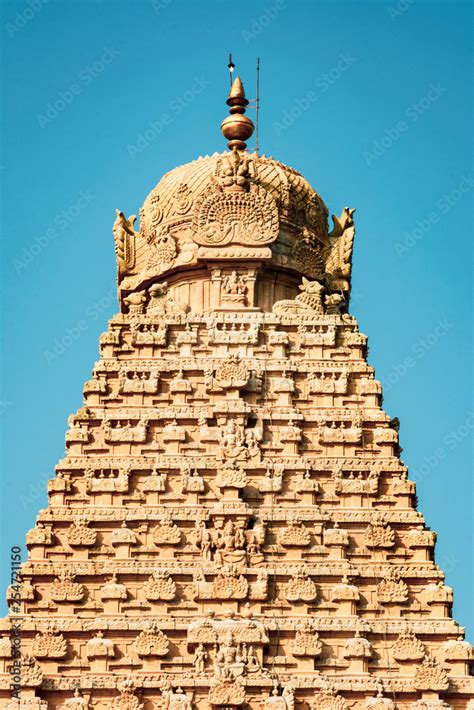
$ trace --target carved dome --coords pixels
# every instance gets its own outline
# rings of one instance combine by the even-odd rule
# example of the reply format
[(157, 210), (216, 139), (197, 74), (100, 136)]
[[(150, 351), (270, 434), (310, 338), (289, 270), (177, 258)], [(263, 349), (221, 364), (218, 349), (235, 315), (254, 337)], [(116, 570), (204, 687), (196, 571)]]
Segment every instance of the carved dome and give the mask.
[[(303, 275), (320, 283), (321, 296), (335, 294), (333, 308), (348, 301), (354, 228), (351, 210), (345, 208), (340, 218), (333, 217), (335, 228), (328, 234), (328, 210), (323, 200), (297, 171), (267, 156), (247, 152), (245, 148), (251, 122), (243, 115), (247, 103), (240, 80), (236, 79), (229, 95), (230, 121), (224, 121), (223, 129), (230, 151), (200, 158), (167, 172), (146, 198), (140, 212), (140, 231), (135, 230), (135, 215), (128, 219), (118, 210), (114, 230), (118, 267), (119, 296), (126, 312), (130, 308), (141, 309), (146, 300), (144, 292), (157, 281), (176, 291), (178, 280), (182, 285), (180, 299), (194, 306), (196, 297), (203, 304), (221, 302), (220, 295), (216, 296), (217, 280), (228, 283), (229, 296), (237, 303), (243, 287), (248, 296), (239, 300), (249, 307), (263, 307), (266, 311), (276, 299), (296, 295)], [(266, 279), (279, 287), (267, 285), (259, 289), (259, 283)], [(249, 286), (256, 281), (256, 288)]]
[[(202, 226), (197, 213), (210, 197), (211, 191), (215, 198), (230, 192), (249, 194), (262, 192), (262, 201), (267, 203), (270, 209), (275, 208), (280, 229), (286, 229), (300, 237), (304, 228), (321, 241), (328, 237), (327, 208), (323, 201), (306, 180), (295, 170), (269, 157), (239, 152), (235, 153), (224, 152), (203, 157), (176, 168), (165, 174), (146, 199), (140, 213), (141, 232), (148, 242), (153, 242), (164, 225), (170, 224), (176, 227), (186, 224)], [(230, 219), (246, 215), (246, 209), (242, 206), (242, 214), (230, 215)], [(249, 208), (253, 207), (253, 201), (249, 201)], [(267, 243), (262, 234), (261, 241)]]
[(328, 238), (328, 210), (322, 199), (298, 172), (269, 157), (235, 151), (204, 157), (174, 169), (165, 175), (147, 197), (140, 211), (140, 234), (144, 243), (137, 249), (135, 270), (140, 273), (142, 281), (180, 266), (195, 264), (203, 259), (241, 258), (270, 259), (280, 266), (287, 266), (314, 278), (320, 278), (324, 272), (324, 246)]

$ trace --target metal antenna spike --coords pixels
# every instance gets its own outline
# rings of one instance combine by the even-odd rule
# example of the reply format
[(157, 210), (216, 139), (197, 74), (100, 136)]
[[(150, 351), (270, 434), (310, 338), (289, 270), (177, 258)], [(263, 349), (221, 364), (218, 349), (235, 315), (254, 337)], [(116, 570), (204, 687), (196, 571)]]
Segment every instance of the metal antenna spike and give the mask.
[(256, 112), (256, 153), (259, 154), (259, 120), (260, 98), (260, 59), (258, 56), (257, 60), (256, 71), (256, 100), (255, 104)]
[(235, 64), (233, 62), (232, 57), (232, 53), (229, 53), (229, 61), (227, 66), (229, 71), (230, 85), (231, 86), (232, 86), (233, 80), (233, 73), (235, 68)]

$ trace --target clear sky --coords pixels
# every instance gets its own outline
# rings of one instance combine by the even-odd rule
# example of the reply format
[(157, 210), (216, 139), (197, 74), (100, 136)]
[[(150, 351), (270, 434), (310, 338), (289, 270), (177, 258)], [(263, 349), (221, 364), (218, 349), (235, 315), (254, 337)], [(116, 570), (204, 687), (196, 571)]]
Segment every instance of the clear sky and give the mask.
[(337, 2), (290, 0), (187, 2), (180, 0), (20, 0), (2, 3), (2, 251), (2, 380), (0, 396), (3, 494), (1, 540), (2, 586), (9, 582), (9, 547), (22, 543), (40, 508), (46, 507), (46, 483), (63, 454), (67, 415), (82, 405), (82, 387), (98, 357), (98, 337), (117, 308), (112, 227), (116, 208), (134, 214), (163, 173), (196, 157), (225, 148), (218, 126), (226, 114), (227, 58), (231, 50), (250, 97), (254, 94), (255, 57), (261, 56), (261, 150), (300, 170), (337, 215), (345, 205), (357, 207), (353, 311), (370, 340), (370, 361), (383, 384), (387, 413), (400, 418), (403, 459), (418, 482), (419, 505), (430, 527), (438, 532), (437, 559), (455, 590), (455, 618), (473, 629), (472, 487), (471, 458), (474, 423), (472, 388), (472, 205), (473, 187), (471, 3), (412, 0)]

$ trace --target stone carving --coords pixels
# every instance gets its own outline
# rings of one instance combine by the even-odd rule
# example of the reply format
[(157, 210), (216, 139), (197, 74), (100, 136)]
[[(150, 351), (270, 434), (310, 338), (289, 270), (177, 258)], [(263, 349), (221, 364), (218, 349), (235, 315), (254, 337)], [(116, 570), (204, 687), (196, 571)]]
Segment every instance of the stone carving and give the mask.
[(202, 642), (198, 644), (195, 652), (193, 660), (195, 671), (197, 675), (204, 675), (205, 671), (206, 661), (209, 655), (206, 650)]
[(325, 546), (334, 546), (349, 547), (349, 538), (348, 531), (339, 527), (337, 520), (334, 524), (334, 527), (325, 529), (323, 535), (323, 541)]
[(53, 545), (53, 535), (51, 529), (46, 529), (42, 523), (38, 522), (35, 527), (28, 532), (26, 536), (26, 542), (29, 547), (38, 546), (49, 545)]
[(170, 442), (174, 441), (179, 442), (184, 442), (186, 439), (186, 431), (183, 426), (178, 425), (177, 420), (173, 419), (172, 421), (164, 426), (162, 436), (164, 442)]
[(182, 476), (182, 480), (181, 489), (183, 493), (203, 493), (205, 490), (205, 485), (204, 478), (200, 476), (197, 469), (195, 469), (192, 472), (186, 464), (182, 470), (181, 474)]
[(233, 150), (229, 155), (219, 157), (216, 166), (216, 173), (219, 179), (219, 183), (222, 188), (240, 192), (248, 191), (250, 185), (251, 179), (256, 180), (256, 168), (254, 160), (238, 151)]
[(43, 672), (41, 667), (33, 656), (29, 655), (25, 655), (21, 658), (20, 665), (20, 685), (24, 688), (32, 688), (41, 686), (43, 679)]
[(184, 692), (181, 687), (177, 687), (176, 690), (173, 690), (169, 681), (163, 679), (159, 684), (162, 694), (162, 706), (163, 710), (192, 710), (193, 706), (192, 700)]
[(182, 535), (180, 530), (177, 525), (173, 521), (168, 511), (165, 511), (162, 516), (160, 524), (155, 529), (153, 532), (153, 541), (155, 545), (178, 545), (181, 541)]
[(197, 521), (195, 528), (194, 541), (195, 549), (199, 551), (205, 560), (213, 560), (218, 563), (231, 563), (243, 561), (246, 555), (259, 555), (265, 540), (265, 525), (260, 521), (256, 521), (251, 529), (244, 530), (243, 526), (237, 525), (229, 518), (225, 521), (220, 521), (219, 526), (209, 529), (204, 521)]
[(377, 587), (377, 595), (378, 599), (381, 604), (404, 603), (408, 600), (408, 587), (396, 571), (390, 569), (390, 571), (385, 578), (381, 580)]
[(132, 679), (127, 679), (119, 684), (120, 695), (114, 699), (112, 707), (115, 710), (141, 710), (144, 708), (144, 704), (139, 702), (139, 701), (135, 694), (136, 689)]
[(177, 214), (182, 215), (186, 214), (190, 209), (192, 204), (193, 196), (192, 192), (186, 183), (181, 182), (178, 186), (176, 191), (174, 195), (174, 210)]
[(424, 529), (423, 526), (418, 526), (420, 527), (410, 530), (407, 536), (408, 543), (410, 548), (425, 547), (434, 547), (436, 540), (436, 534), (429, 530)]
[(164, 492), (166, 489), (167, 475), (160, 473), (155, 467), (151, 472), (150, 476), (146, 478), (142, 485), (142, 489), (144, 493), (151, 492)]
[(134, 546), (138, 544), (137, 538), (135, 534), (127, 525), (125, 521), (123, 521), (120, 527), (114, 529), (111, 535), (111, 545), (114, 547), (124, 545)]
[(145, 443), (147, 438), (147, 428), (148, 422), (147, 418), (134, 420), (128, 419), (119, 419), (111, 418), (105, 422), (104, 431), (104, 437), (105, 441), (112, 443), (116, 442), (121, 443)]
[(223, 388), (235, 388), (239, 389), (245, 387), (249, 381), (251, 373), (243, 362), (239, 358), (236, 357), (223, 361), (218, 367), (215, 372), (214, 379), (216, 383), (219, 386)]
[(36, 635), (32, 648), (32, 653), (36, 658), (59, 659), (64, 658), (67, 653), (67, 642), (62, 634), (56, 634), (52, 631), (48, 631), (48, 632)]
[(134, 228), (134, 224), (137, 216), (133, 215), (127, 219), (122, 211), (116, 210), (116, 219), (113, 227), (113, 231), (117, 261), (119, 282), (122, 276), (132, 271), (135, 264), (135, 241), (137, 233)]
[(361, 420), (357, 417), (354, 422), (349, 422), (347, 427), (344, 421), (338, 422), (334, 421), (329, 425), (321, 427), (320, 442), (323, 443), (357, 443), (361, 442), (362, 432)]
[(159, 381), (159, 373), (158, 369), (145, 370), (143, 369), (131, 369), (127, 370), (122, 370), (119, 377), (119, 391), (125, 394), (134, 393), (156, 393)]
[[(367, 473), (361, 471), (357, 473), (351, 472), (345, 476), (341, 467), (335, 467), (332, 476), (334, 483), (334, 488), (337, 495), (352, 493), (357, 493), (371, 495), (377, 495), (379, 487), (380, 471), (375, 466)], [(380, 537), (380, 525), (374, 532)], [(370, 530), (368, 540), (374, 539)]]
[(142, 290), (137, 292), (133, 292), (128, 295), (123, 299), (125, 304), (128, 308), (128, 313), (135, 316), (144, 313), (146, 303), (147, 299), (146, 295)]
[(302, 523), (296, 514), (289, 517), (289, 524), (287, 528), (283, 529), (278, 538), (280, 544), (285, 547), (305, 547), (311, 544), (311, 535), (309, 531)]
[(88, 527), (88, 523), (86, 518), (80, 518), (75, 521), (72, 524), (69, 528), (67, 534), (67, 542), (73, 547), (92, 547), (96, 544), (97, 536), (97, 530)]
[(73, 697), (66, 700), (63, 707), (70, 709), (77, 709), (88, 710), (92, 707), (89, 704), (89, 696), (84, 697), (80, 689), (76, 687)]
[(218, 487), (223, 489), (228, 488), (243, 489), (247, 483), (247, 479), (245, 471), (241, 468), (235, 460), (225, 461), (224, 465), (218, 472), (216, 478), (216, 484)]
[(300, 568), (293, 576), (287, 584), (285, 588), (285, 598), (290, 602), (304, 601), (305, 602), (314, 602), (317, 597), (317, 590), (316, 586), (312, 580), (306, 573), (303, 568)]
[(344, 576), (341, 583), (335, 584), (331, 591), (331, 601), (336, 602), (352, 601), (357, 602), (360, 598), (360, 593), (358, 587), (352, 584), (350, 584), (347, 576)]
[(288, 684), (284, 686), (280, 696), (278, 682), (275, 681), (273, 689), (270, 697), (266, 699), (263, 706), (264, 710), (294, 710), (295, 706), (295, 700), (294, 689), (292, 685)]
[(451, 588), (444, 585), (440, 580), (439, 582), (427, 585), (424, 589), (424, 595), (427, 605), (442, 603), (449, 605), (453, 603), (453, 592)]
[(155, 570), (144, 585), (143, 589), (145, 597), (148, 601), (172, 601), (176, 595), (176, 586), (173, 579), (166, 570)]
[(149, 302), (147, 308), (147, 314), (159, 316), (176, 316), (184, 315), (189, 310), (189, 306), (176, 301), (168, 294), (168, 285), (167, 281), (162, 283), (156, 283), (151, 286), (148, 291), (149, 297)]
[(317, 693), (315, 701), (312, 704), (312, 710), (348, 710), (348, 705), (344, 699), (344, 698), (337, 694), (335, 690), (330, 688)]
[(377, 517), (374, 521), (368, 525), (364, 534), (364, 544), (369, 548), (392, 548), (395, 544), (395, 534), (393, 530), (382, 517)]
[(265, 477), (258, 482), (258, 487), (261, 492), (279, 492), (282, 490), (284, 469), (284, 464), (276, 464), (269, 462), (266, 469)]
[(442, 645), (442, 650), (444, 654), (444, 658), (447, 660), (452, 661), (464, 660), (469, 661), (474, 658), (473, 646), (468, 642), (463, 639), (462, 635), (455, 640), (453, 639), (446, 642)]
[(88, 659), (107, 658), (114, 658), (115, 654), (114, 643), (109, 639), (105, 639), (102, 631), (98, 631), (96, 635), (87, 642), (86, 647), (86, 654)]
[(169, 225), (163, 225), (156, 230), (154, 239), (150, 247), (147, 260), (147, 268), (151, 270), (160, 270), (170, 268), (173, 264), (178, 252), (176, 241), (170, 233)]
[(360, 633), (357, 629), (355, 636), (347, 640), (343, 652), (344, 657), (349, 659), (354, 658), (361, 658), (370, 659), (372, 656), (372, 648), (370, 642), (366, 639), (360, 636)]
[(237, 681), (227, 678), (223, 678), (216, 683), (210, 690), (209, 695), (209, 702), (212, 706), (223, 707), (237, 707), (242, 705), (245, 701), (245, 688)]
[(425, 655), (425, 648), (421, 641), (419, 640), (411, 630), (408, 630), (398, 636), (393, 646), (393, 656), (397, 662), (406, 662), (404, 661), (416, 662), (421, 661)]
[(239, 575), (231, 568), (225, 570), (220, 574), (215, 577), (212, 587), (212, 597), (216, 599), (245, 599), (248, 594), (248, 583), (243, 575)]
[(135, 640), (134, 644), (134, 648), (139, 657), (159, 657), (166, 656), (169, 651), (169, 640), (163, 632), (154, 625), (152, 624), (149, 629), (141, 631)]
[(75, 581), (75, 576), (71, 571), (63, 570), (55, 580), (51, 588), (51, 599), (55, 602), (59, 603), (68, 602), (79, 602), (83, 600), (85, 592), (83, 585)]
[(318, 314), (324, 314), (322, 299), (322, 295), (325, 287), (317, 281), (310, 281), (304, 277), (300, 286), (299, 286), (301, 293), (296, 296), (294, 300), (288, 299), (276, 302), (273, 306), (273, 312), (277, 314), (299, 314), (303, 313)]
[(247, 291), (246, 280), (244, 276), (238, 274), (237, 271), (233, 270), (228, 275), (224, 275), (222, 282), (222, 293), (221, 300), (223, 303), (246, 304), (246, 295)]
[(322, 372), (312, 371), (308, 377), (308, 390), (310, 394), (318, 394), (322, 393), (337, 394), (343, 394), (347, 393), (349, 375), (348, 371), (342, 371), (340, 374), (335, 371), (331, 372)]
[(317, 631), (315, 630), (311, 621), (306, 621), (302, 623), (301, 628), (296, 631), (295, 639), (293, 641), (290, 646), (291, 653), (297, 657), (302, 656), (319, 657), (322, 651), (322, 644), (320, 640)]
[(199, 246), (221, 247), (229, 245), (264, 246), (273, 242), (277, 238), (279, 225), (276, 203), (268, 192), (254, 183), (249, 192), (233, 191), (215, 189), (203, 194), (198, 200), (196, 205), (192, 227), (194, 232), (193, 239)]
[(128, 592), (126, 586), (118, 582), (117, 575), (114, 574), (109, 582), (103, 585), (100, 590), (100, 597), (102, 601), (117, 600), (126, 600), (128, 596)]
[(355, 209), (345, 207), (338, 219), (334, 214), (332, 217), (334, 225), (333, 229), (329, 235), (325, 256), (325, 267), (327, 283), (331, 291), (341, 291), (347, 295), (350, 290), (350, 282), (352, 262), (352, 253), (355, 230), (353, 217)]
[(432, 656), (426, 656), (418, 667), (415, 677), (415, 686), (418, 690), (427, 691), (446, 691), (449, 687), (449, 680), (447, 675), (440, 664)]

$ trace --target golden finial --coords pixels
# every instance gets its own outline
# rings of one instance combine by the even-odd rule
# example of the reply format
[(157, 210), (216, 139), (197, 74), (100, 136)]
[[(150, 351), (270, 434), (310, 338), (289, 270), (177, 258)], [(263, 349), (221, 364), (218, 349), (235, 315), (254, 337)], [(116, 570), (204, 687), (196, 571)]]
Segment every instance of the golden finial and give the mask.
[(231, 86), (227, 101), (226, 102), (230, 109), (230, 116), (224, 119), (221, 125), (221, 130), (224, 136), (228, 141), (227, 145), (230, 150), (245, 150), (246, 146), (246, 140), (251, 137), (254, 131), (254, 125), (251, 119), (244, 115), (246, 106), (250, 103), (245, 96), (244, 88), (240, 77), (236, 77)]

